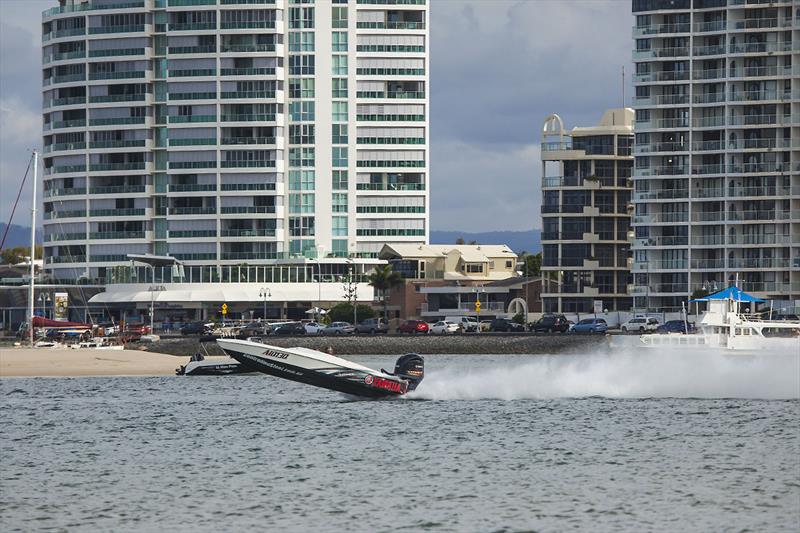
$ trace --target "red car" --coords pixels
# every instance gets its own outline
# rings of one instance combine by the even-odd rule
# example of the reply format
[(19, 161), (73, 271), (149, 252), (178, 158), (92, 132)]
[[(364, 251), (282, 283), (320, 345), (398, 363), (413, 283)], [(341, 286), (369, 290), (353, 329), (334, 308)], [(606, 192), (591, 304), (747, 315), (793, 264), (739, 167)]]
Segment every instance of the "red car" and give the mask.
[(149, 325), (141, 324), (135, 324), (126, 324), (125, 329), (125, 333), (143, 335), (149, 334), (151, 333)]
[(403, 333), (414, 334), (423, 333), (427, 334), (429, 331), (429, 327), (427, 323), (423, 321), (417, 320), (408, 320), (401, 324), (398, 328), (398, 333)]

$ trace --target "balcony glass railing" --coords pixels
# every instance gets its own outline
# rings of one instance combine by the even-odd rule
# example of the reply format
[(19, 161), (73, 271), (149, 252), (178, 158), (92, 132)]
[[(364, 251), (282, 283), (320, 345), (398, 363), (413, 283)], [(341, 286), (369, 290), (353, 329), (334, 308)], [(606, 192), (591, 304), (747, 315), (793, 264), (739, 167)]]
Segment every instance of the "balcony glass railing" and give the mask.
[(52, 171), (48, 173), (58, 174), (59, 173), (65, 173), (86, 172), (86, 165), (79, 164), (77, 165), (54, 166), (47, 169)]
[(223, 114), (221, 118), (222, 122), (250, 122), (254, 121), (263, 122), (275, 122), (275, 114)]
[(169, 238), (203, 238), (216, 237), (217, 235), (216, 230), (169, 230), (168, 235)]
[(180, 46), (168, 47), (168, 53), (177, 55), (182, 54), (212, 54), (216, 52), (216, 45), (209, 45), (207, 46)]
[(211, 183), (209, 184), (171, 184), (167, 187), (169, 192), (188, 192), (211, 191), (216, 191), (216, 184)]
[(393, 137), (389, 138), (385, 137), (358, 137), (356, 142), (359, 144), (384, 145), (425, 145), (425, 138), (407, 138)]
[(86, 3), (66, 5), (57, 7), (50, 8), (42, 13), (43, 18), (47, 18), (64, 13), (79, 12), (91, 10), (121, 9), (136, 8), (143, 8), (145, 4), (144, 0), (133, 0), (126, 2), (108, 3), (101, 0), (94, 0), (96, 1)]
[(208, 161), (169, 161), (169, 169), (197, 169), (212, 168), (216, 168), (217, 162), (213, 160)]
[(44, 197), (47, 198), (80, 195), (86, 194), (86, 188), (63, 188), (59, 189), (45, 189), (44, 193)]
[(90, 232), (90, 239), (106, 240), (109, 239), (141, 239), (145, 238), (145, 231), (114, 231), (110, 232)]
[(203, 215), (216, 214), (217, 210), (215, 206), (208, 206), (206, 207), (173, 207), (169, 208), (168, 215)]
[(106, 49), (90, 50), (89, 55), (91, 57), (103, 57), (126, 56), (131, 56), (144, 55), (146, 52), (146, 48), (121, 48), (119, 49)]
[(93, 72), (89, 74), (89, 79), (92, 80), (115, 79), (129, 79), (144, 78), (146, 75), (146, 71), (121, 71), (117, 72)]
[(220, 144), (225, 145), (271, 145), (276, 143), (276, 137), (223, 137)]
[(58, 143), (44, 146), (44, 152), (48, 153), (56, 151), (63, 151), (82, 150), (86, 148), (86, 142), (77, 142), (75, 143)]
[(142, 147), (146, 145), (146, 139), (135, 139), (133, 140), (118, 140), (96, 141), (90, 141), (89, 146), (92, 148), (119, 148)]
[(74, 74), (54, 76), (52, 79), (53, 84), (67, 83), (79, 81), (85, 81), (85, 73), (77, 73), (79, 74)]
[(206, 122), (215, 122), (217, 118), (216, 115), (190, 115), (176, 116), (172, 115), (174, 116), (169, 116), (169, 123), (183, 123)]
[(89, 96), (90, 103), (124, 102), (137, 101), (143, 101), (147, 98), (147, 93), (137, 93), (133, 94), (122, 94), (100, 95)]
[(275, 229), (231, 229), (227, 230), (221, 230), (220, 237), (273, 237), (277, 234)]
[(356, 232), (357, 236), (421, 236), (425, 235), (425, 229), (400, 229), (390, 228), (386, 229), (374, 228), (359, 228)]
[(111, 208), (109, 209), (94, 209), (90, 210), (90, 216), (97, 217), (104, 217), (143, 216), (147, 213), (145, 208)]
[(235, 160), (233, 161), (224, 161), (220, 164), (222, 168), (260, 168), (264, 167), (268, 168), (272, 168), (276, 166), (276, 160), (262, 160), (240, 161)]
[(173, 138), (169, 140), (169, 146), (197, 146), (216, 145), (218, 141), (214, 138), (200, 139), (201, 138), (178, 139)]
[(417, 214), (421, 213), (425, 213), (425, 208), (422, 206), (358, 206), (356, 210), (359, 213), (365, 214), (378, 213), (396, 214), (403, 213), (413, 213)]
[(116, 186), (106, 186), (90, 187), (90, 194), (119, 194), (142, 193), (146, 191), (146, 185), (118, 185)]
[(168, 71), (168, 77), (210, 77), (216, 75), (216, 68), (208, 68), (206, 69), (173, 69)]
[(275, 206), (223, 206), (221, 209), (221, 214), (274, 214), (276, 210)]
[(186, 92), (182, 93), (168, 93), (168, 100), (195, 100), (212, 99), (216, 99), (216, 92)]
[(276, 187), (275, 183), (223, 183), (221, 186), (221, 191), (233, 192), (240, 191), (275, 191)]
[(55, 211), (45, 212), (43, 216), (45, 220), (57, 219), (70, 218), (82, 218), (86, 216), (86, 210), (64, 210), (62, 211)]
[(68, 97), (51, 99), (46, 103), (46, 107), (51, 106), (63, 106), (85, 104), (86, 102), (86, 96), (76, 96), (74, 97)]
[(216, 30), (216, 22), (203, 22), (199, 23), (169, 23), (169, 31), (181, 31)]
[(65, 241), (86, 240), (86, 233), (53, 233), (55, 234), (43, 235), (43, 242), (60, 242)]
[(375, 121), (380, 122), (387, 121), (391, 122), (408, 121), (418, 122), (425, 121), (425, 115), (401, 114), (357, 114), (355, 118), (359, 121)]
[(103, 118), (90, 119), (90, 126), (122, 125), (145, 124), (147, 116), (138, 116), (136, 117), (125, 117)]
[(46, 258), (46, 262), (49, 263), (63, 264), (64, 263), (82, 263), (86, 261), (86, 255), (69, 255), (67, 256), (51, 256)]
[(377, 21), (373, 22), (369, 21), (357, 21), (357, 29), (403, 29), (420, 30), (425, 29), (425, 23), (420, 21)]
[(265, 44), (223, 44), (221, 48), (221, 53), (244, 53), (267, 52), (273, 52), (277, 50), (275, 44), (263, 43)]
[(225, 21), (221, 22), (221, 29), (225, 30), (238, 29), (274, 29), (276, 25), (274, 20), (254, 20), (252, 21)]
[(147, 162), (124, 162), (122, 163), (92, 163), (90, 166), (90, 171), (94, 172), (101, 171), (121, 171), (142, 170), (146, 170)]
[(89, 27), (89, 34), (124, 33), (145, 32), (146, 25), (142, 24), (140, 25), (114, 25), (94, 27)]

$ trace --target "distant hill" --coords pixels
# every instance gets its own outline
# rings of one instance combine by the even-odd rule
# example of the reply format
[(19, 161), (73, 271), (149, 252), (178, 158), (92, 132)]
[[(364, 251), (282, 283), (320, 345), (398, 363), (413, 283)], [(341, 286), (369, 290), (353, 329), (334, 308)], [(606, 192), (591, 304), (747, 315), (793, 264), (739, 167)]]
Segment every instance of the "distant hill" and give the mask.
[[(30, 227), (11, 224), (6, 240), (2, 248), (11, 248), (19, 246), (28, 246), (30, 243)], [(0, 223), (0, 239), (5, 232), (6, 223)], [(37, 244), (41, 244), (41, 231), (37, 232), (36, 240)]]
[(459, 237), (464, 239), (467, 243), (471, 241), (475, 241), (480, 244), (493, 244), (497, 245), (504, 244), (508, 245), (511, 249), (518, 253), (525, 251), (533, 253), (538, 253), (541, 249), (540, 236), (540, 230), (533, 229), (525, 231), (497, 231), (473, 233), (454, 231), (442, 231), (432, 230), (430, 233), (430, 244), (454, 244)]

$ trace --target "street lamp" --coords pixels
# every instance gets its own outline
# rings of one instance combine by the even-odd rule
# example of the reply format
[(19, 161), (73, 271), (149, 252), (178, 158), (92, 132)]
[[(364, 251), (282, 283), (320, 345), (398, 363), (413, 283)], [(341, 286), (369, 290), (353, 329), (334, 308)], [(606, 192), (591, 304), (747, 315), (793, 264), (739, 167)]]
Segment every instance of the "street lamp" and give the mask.
[(271, 293), (269, 288), (262, 287), (260, 290), (259, 297), (263, 298), (263, 313), (262, 320), (266, 320), (267, 298), (271, 298)]

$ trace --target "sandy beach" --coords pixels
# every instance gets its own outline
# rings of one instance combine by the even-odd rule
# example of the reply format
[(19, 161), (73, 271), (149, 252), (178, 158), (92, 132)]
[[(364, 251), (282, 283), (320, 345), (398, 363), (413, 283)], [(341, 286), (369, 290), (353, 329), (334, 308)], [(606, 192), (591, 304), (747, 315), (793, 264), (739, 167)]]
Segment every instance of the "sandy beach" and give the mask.
[(177, 367), (188, 362), (188, 357), (178, 357), (170, 355), (136, 350), (49, 349), (36, 349), (16, 347), (2, 347), (0, 351), (0, 377), (24, 377), (111, 376), (150, 376), (173, 375)]

